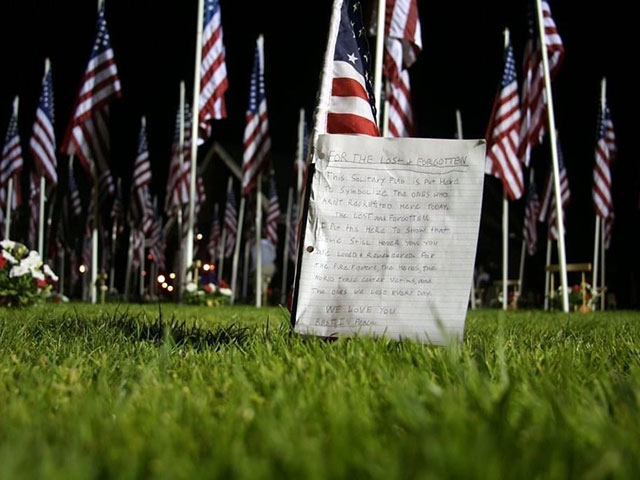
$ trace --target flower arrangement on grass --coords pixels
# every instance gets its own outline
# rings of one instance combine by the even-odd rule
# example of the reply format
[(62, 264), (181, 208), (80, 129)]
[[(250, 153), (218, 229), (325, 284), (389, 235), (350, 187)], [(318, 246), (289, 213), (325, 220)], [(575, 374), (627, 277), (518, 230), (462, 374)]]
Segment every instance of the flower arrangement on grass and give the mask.
[(193, 282), (188, 282), (185, 287), (185, 292), (184, 299), (185, 303), (196, 305), (201, 305), (216, 306), (228, 304), (232, 293), (231, 289), (217, 286), (212, 283), (202, 284), (198, 285)]
[(44, 264), (38, 252), (28, 249), (25, 245), (9, 240), (2, 240), (0, 244), (1, 248), (0, 259), (0, 305), (16, 307), (31, 305), (50, 294), (53, 284), (57, 282), (58, 278), (48, 265)]
[[(600, 292), (595, 291), (589, 283), (585, 282), (581, 284), (575, 284), (570, 288), (568, 298), (570, 309), (571, 311), (589, 312), (594, 310), (600, 298)], [(554, 299), (557, 308), (562, 308), (562, 286), (558, 287), (556, 295)]]

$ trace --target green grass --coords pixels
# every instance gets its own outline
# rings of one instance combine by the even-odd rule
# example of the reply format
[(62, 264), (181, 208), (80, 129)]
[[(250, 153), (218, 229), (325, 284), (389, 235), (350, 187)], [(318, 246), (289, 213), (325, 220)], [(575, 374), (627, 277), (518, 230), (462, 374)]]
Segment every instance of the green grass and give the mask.
[(640, 314), (628, 312), (582, 315), (486, 311), (470, 312), (464, 343), (445, 348), (362, 338), (329, 342), (289, 335), (286, 316), (280, 309), (163, 307), (163, 322), (157, 322), (157, 307), (91, 307), (79, 305), (34, 308), (20, 311), (0, 310), (0, 478), (174, 477), (287, 478), (637, 478), (640, 471)]

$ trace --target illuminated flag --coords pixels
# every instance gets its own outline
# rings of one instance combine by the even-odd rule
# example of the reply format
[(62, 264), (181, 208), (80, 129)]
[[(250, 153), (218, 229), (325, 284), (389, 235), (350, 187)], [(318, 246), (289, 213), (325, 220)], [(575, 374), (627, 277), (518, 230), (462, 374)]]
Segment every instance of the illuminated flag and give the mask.
[(278, 223), (281, 213), (275, 182), (272, 176), (269, 182), (269, 193), (267, 213), (265, 225), (265, 237), (270, 241), (273, 246), (277, 247), (278, 241)]
[[(604, 111), (601, 106), (598, 124), (597, 140), (595, 150), (595, 161), (593, 175), (593, 186), (592, 195), (596, 214), (605, 220), (613, 212), (611, 189), (611, 171), (610, 169), (612, 157), (610, 149), (610, 145), (607, 135), (608, 130), (607, 125), (610, 121), (610, 113), (608, 107), (605, 106)], [(615, 150), (615, 135), (614, 137), (614, 152)]]
[(226, 238), (225, 253), (225, 258), (228, 258), (232, 256), (234, 251), (237, 234), (237, 227), (238, 223), (237, 216), (238, 216), (236, 198), (233, 188), (229, 193), (226, 203), (224, 219), (224, 223), (227, 234)]
[(54, 120), (54, 105), (53, 100), (52, 77), (51, 69), (48, 69), (43, 78), (42, 90), (36, 112), (32, 135), (30, 142), (30, 149), (36, 164), (51, 184), (56, 185), (58, 180), (57, 173), (57, 162), (55, 152), (56, 147), (55, 143)]

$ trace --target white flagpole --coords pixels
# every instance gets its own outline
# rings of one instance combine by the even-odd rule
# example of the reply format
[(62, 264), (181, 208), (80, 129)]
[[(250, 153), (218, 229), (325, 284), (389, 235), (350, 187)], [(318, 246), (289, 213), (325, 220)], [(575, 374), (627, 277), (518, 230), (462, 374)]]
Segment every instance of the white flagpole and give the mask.
[[(502, 260), (503, 264), (502, 273), (502, 291), (503, 297), (502, 306), (503, 310), (507, 310), (508, 304), (508, 255), (509, 215), (509, 205), (506, 190), (504, 190), (503, 197), (502, 234), (503, 232), (503, 255)], [(508, 29), (504, 29), (504, 46), (505, 50), (508, 49), (510, 33)]]
[(548, 55), (546, 46), (544, 21), (541, 4), (541, 0), (536, 0), (539, 32), (545, 84), (545, 91), (547, 98), (547, 106), (549, 134), (552, 158), (555, 203), (558, 231), (558, 238), (557, 243), (560, 268), (560, 281), (562, 289), (562, 294), (563, 312), (569, 313), (568, 290), (568, 284), (567, 277), (564, 220), (564, 215), (562, 207), (562, 202), (559, 178), (559, 170), (554, 109), (549, 68)]
[(381, 101), (380, 103), (382, 88), (383, 54), (384, 50), (386, 0), (377, 0), (377, 17), (376, 40), (375, 62), (374, 69), (374, 81), (375, 103), (378, 124), (380, 124), (381, 116)]
[(195, 64), (193, 86), (193, 99), (192, 108), (193, 114), (191, 136), (191, 154), (189, 196), (188, 228), (186, 242), (185, 254), (187, 267), (193, 263), (194, 225), (196, 184), (197, 164), (198, 131), (199, 121), (199, 107), (202, 46), (202, 40), (204, 9), (204, 0), (198, 0), (198, 8), (196, 28), (196, 47)]
[[(226, 232), (225, 220), (227, 204), (224, 210), (221, 231), (221, 243), (219, 247), (218, 274), (218, 279), (221, 280), (223, 275), (224, 267), (224, 257), (226, 249), (227, 231)], [(228, 180), (227, 191), (227, 203), (233, 187), (233, 178), (230, 176)]]
[[(11, 217), (13, 205), (13, 175), (8, 179), (7, 194), (6, 208), (5, 229), (5, 238), (10, 240), (10, 235)], [(19, 96), (16, 96), (13, 103), (13, 113), (17, 119), (19, 108)]]
[[(46, 202), (45, 193), (45, 187), (46, 187), (44, 175), (41, 172), (40, 177), (39, 208), (38, 229), (38, 251), (43, 261), (45, 256), (44, 247), (44, 220), (45, 200)], [(50, 59), (46, 57), (45, 62), (44, 77), (45, 79), (50, 69)]]
[(232, 266), (232, 270), (231, 287), (232, 293), (230, 301), (232, 305), (234, 304), (237, 296), (237, 277), (242, 235), (243, 230), (245, 203), (245, 197), (242, 195), (240, 202), (239, 208), (238, 229), (237, 227), (236, 242), (234, 248), (234, 252)]
[(284, 242), (282, 275), (281, 294), (281, 304), (286, 305), (287, 292), (286, 292), (288, 272), (289, 256), (289, 250), (290, 234), (292, 219), (291, 220), (293, 196), (293, 187), (290, 187), (288, 193), (288, 197), (286, 219), (286, 226)]
[(262, 285), (263, 281), (262, 274), (262, 250), (261, 246), (262, 228), (262, 173), (258, 173), (257, 177), (256, 194), (256, 247), (255, 245), (256, 251), (256, 307), (262, 307)]
[[(601, 223), (603, 226), (605, 222), (601, 220), (600, 216), (596, 212), (595, 217), (594, 246), (593, 275), (592, 283), (594, 292), (597, 291), (597, 287), (599, 279), (598, 275), (599, 269), (599, 262), (600, 264), (599, 255), (600, 248), (599, 245), (600, 241)], [(601, 84), (601, 111), (603, 116), (606, 108), (606, 77), (603, 77)], [(601, 282), (600, 286), (601, 290), (605, 287), (604, 282)], [(602, 237), (602, 243), (604, 243), (604, 234)], [(605, 295), (603, 291), (601, 295)]]
[(606, 303), (605, 301), (607, 292), (606, 289), (607, 289), (605, 273), (606, 273), (605, 268), (606, 264), (605, 259), (605, 253), (606, 249), (605, 244), (605, 237), (606, 221), (601, 221), (601, 259), (602, 263), (601, 268), (601, 277), (600, 281), (602, 292), (600, 300), (601, 306), (601, 310), (604, 311)]
[(141, 243), (139, 253), (141, 260), (140, 264), (139, 279), (139, 288), (140, 300), (144, 300), (144, 279), (145, 257), (145, 248), (146, 240), (144, 237)]
[[(457, 139), (462, 140), (463, 138), (463, 130), (461, 114), (460, 110), (456, 108), (456, 115)], [(475, 275), (472, 275), (472, 278), (470, 292), (470, 300), (472, 309), (476, 309), (477, 305), (476, 304), (475, 279)], [(385, 110), (387, 107), (387, 102), (385, 102)], [(388, 127), (388, 117), (386, 126)], [(475, 267), (474, 270), (475, 273)]]
[(544, 310), (548, 311), (550, 307), (550, 279), (551, 273), (548, 269), (551, 263), (552, 245), (552, 241), (549, 237), (547, 240), (546, 258), (545, 279), (545, 287)]
[[(177, 293), (178, 300), (182, 299), (185, 276), (187, 267), (184, 252), (183, 223), (183, 209), (180, 197), (176, 206), (176, 219), (178, 233), (177, 236), (179, 248), (178, 249)], [(179, 165), (179, 174), (182, 175), (184, 161), (185, 139), (185, 101), (186, 93), (185, 82), (181, 80), (180, 85), (179, 110)]]
[(98, 267), (98, 252), (99, 244), (98, 233), (99, 211), (98, 201), (99, 199), (99, 190), (97, 170), (94, 164), (93, 168), (94, 186), (93, 191), (94, 199), (94, 220), (91, 235), (91, 261), (90, 284), (90, 301), (93, 305), (97, 303), (97, 289)]
[(249, 265), (251, 260), (250, 257), (251, 250), (250, 249), (250, 240), (248, 237), (245, 241), (244, 252), (243, 277), (242, 294), (243, 299), (248, 297), (249, 272)]
[(303, 141), (304, 143), (304, 133), (305, 113), (304, 109), (301, 108), (299, 112), (298, 137), (298, 143), (296, 155), (296, 159), (298, 167), (297, 172), (297, 198), (300, 198), (302, 190), (303, 178), (303, 168), (299, 168), (306, 163), (306, 159), (303, 158), (304, 148)]

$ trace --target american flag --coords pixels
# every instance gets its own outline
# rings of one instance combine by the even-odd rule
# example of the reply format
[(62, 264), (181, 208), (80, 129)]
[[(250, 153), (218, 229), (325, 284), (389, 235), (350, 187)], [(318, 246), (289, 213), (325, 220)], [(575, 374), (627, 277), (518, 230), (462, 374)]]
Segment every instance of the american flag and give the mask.
[(165, 269), (165, 255), (166, 245), (163, 228), (162, 218), (159, 214), (157, 206), (154, 206), (152, 211), (153, 213), (153, 219), (152, 226), (148, 234), (148, 237), (150, 245), (149, 249), (152, 261), (155, 262), (161, 272)]
[(612, 239), (613, 231), (615, 220), (615, 215), (612, 210), (610, 214), (605, 221), (604, 245), (607, 250), (610, 248)]
[[(539, 215), (539, 221), (544, 222), (546, 218), (548, 224), (548, 234), (550, 239), (554, 240), (558, 240), (558, 230), (556, 205), (554, 192), (553, 173), (550, 171), (548, 175), (543, 196), (542, 206)], [(562, 203), (561, 207), (563, 211), (563, 222), (566, 223), (566, 217), (564, 211), (570, 199), (570, 191), (567, 173), (561, 148), (558, 139), (557, 143), (560, 193)]]
[(494, 102), (492, 114), (487, 133), (487, 156), (485, 166), (485, 173), (490, 174), (502, 180), (505, 192), (510, 199), (515, 200), (522, 196), (524, 187), (522, 167), (517, 154), (518, 150), (518, 132), (520, 125), (520, 116), (518, 91), (513, 50), (510, 44), (506, 47), (504, 69), (500, 89)]
[(611, 118), (611, 114), (609, 109), (607, 106), (607, 112), (604, 123), (605, 123), (605, 142), (608, 148), (609, 155), (612, 160), (616, 157), (617, 153), (616, 137), (615, 135), (614, 126)]
[(269, 193), (267, 213), (265, 225), (265, 237), (270, 241), (272, 245), (277, 246), (278, 242), (278, 222), (281, 214), (275, 181), (272, 176), (269, 182)]
[(224, 223), (227, 234), (226, 238), (225, 253), (225, 258), (228, 258), (232, 256), (234, 251), (237, 234), (238, 224), (237, 215), (238, 217), (236, 198), (233, 188), (229, 193), (226, 202), (224, 218)]
[[(206, 200), (206, 193), (203, 180), (200, 175), (196, 175), (196, 188), (194, 206), (194, 244), (196, 241), (195, 236), (198, 232), (197, 224), (197, 220), (202, 206)], [(183, 206), (183, 219), (185, 219), (183, 222), (183, 230), (182, 234), (185, 239), (188, 232), (188, 221), (185, 220), (188, 218), (189, 206), (188, 204)]]
[(74, 177), (73, 167), (71, 164), (68, 173), (68, 185), (69, 197), (71, 212), (74, 216), (80, 216), (82, 212), (82, 203), (79, 191), (76, 184)]
[(328, 62), (324, 68), (321, 89), (316, 112), (315, 128), (317, 133), (361, 134), (379, 136), (370, 65), (372, 61), (362, 17), (360, 0), (334, 0), (334, 14), (331, 19), (330, 34), (336, 37), (329, 37), (327, 56)]
[(118, 182), (116, 189), (116, 193), (112, 205), (111, 211), (110, 213), (111, 221), (117, 225), (117, 232), (120, 233), (124, 230), (124, 209), (122, 201), (122, 195), (120, 185)]
[(9, 179), (13, 177), (13, 197), (10, 201), (11, 208), (16, 208), (21, 204), (20, 185), (20, 180), (19, 175), (24, 165), (18, 129), (17, 106), (17, 98), (14, 104), (14, 109), (10, 119), (6, 135), (0, 163), (0, 219), (4, 220), (4, 214), (7, 210), (7, 187)]
[(57, 173), (57, 167), (54, 125), (54, 108), (52, 82), (52, 73), (50, 67), (46, 72), (43, 79), (42, 90), (36, 112), (32, 135), (30, 142), (30, 149), (35, 162), (51, 184), (56, 185), (58, 180)]
[(188, 104), (185, 104), (184, 141), (183, 163), (181, 170), (180, 163), (180, 111), (177, 112), (176, 119), (169, 171), (165, 207), (165, 211), (168, 216), (174, 215), (175, 208), (189, 203), (189, 162), (187, 156), (190, 151), (190, 140), (189, 143), (189, 148), (187, 148), (187, 140), (190, 134), (190, 113), (188, 110)]
[(151, 166), (149, 156), (146, 132), (145, 121), (143, 117), (141, 124), (141, 130), (139, 136), (137, 157), (134, 164), (133, 183), (136, 196), (138, 202), (137, 206), (142, 220), (142, 229), (145, 235), (149, 234), (154, 222), (154, 214), (149, 189), (149, 185), (151, 181)]
[(140, 251), (144, 249), (143, 248), (145, 240), (145, 234), (139, 229), (133, 227), (133, 249), (132, 264), (134, 269), (138, 269), (142, 265), (144, 264), (144, 254)]
[(29, 216), (28, 234), (27, 239), (27, 244), (31, 249), (35, 249), (37, 247), (38, 219), (39, 215), (40, 185), (39, 176), (35, 172), (31, 172), (30, 179)]
[(539, 213), (540, 203), (536, 188), (535, 182), (531, 181), (528, 187), (527, 200), (525, 211), (523, 230), (523, 234), (528, 253), (531, 257), (535, 254), (537, 247), (537, 222)]
[(389, 103), (388, 119), (389, 123), (389, 133), (394, 137), (403, 137), (410, 136), (413, 130), (413, 114), (411, 104), (410, 86), (409, 75), (407, 70), (415, 61), (422, 48), (420, 19), (418, 11), (417, 0), (386, 0), (385, 46), (384, 65), (385, 75), (388, 81), (387, 96)]
[(199, 102), (199, 116), (200, 136), (204, 142), (211, 134), (211, 120), (226, 118), (226, 110), (224, 94), (228, 87), (228, 80), (225, 59), (225, 50), (223, 42), (223, 35), (220, 6), (218, 0), (206, 0), (204, 7), (204, 23), (202, 39), (202, 58), (200, 78), (201, 82)]
[(110, 195), (114, 193), (114, 186), (109, 169), (108, 159), (109, 155), (109, 132), (108, 128), (109, 110), (109, 102), (121, 95), (121, 88), (113, 53), (111, 46), (103, 7), (98, 13), (97, 28), (97, 35), (85, 73), (82, 79), (81, 85), (61, 150), (64, 153), (77, 155), (83, 168), (93, 177), (95, 168), (98, 177), (102, 177), (102, 182), (107, 186)]
[(298, 211), (298, 204), (294, 202), (292, 208), (290, 222), (289, 247), (289, 257), (291, 261), (295, 263), (297, 256), (298, 227), (299, 226)]
[[(523, 71), (524, 75), (522, 89), (522, 122), (520, 128), (520, 140), (519, 155), (521, 160), (525, 165), (529, 166), (531, 148), (540, 143), (545, 132), (546, 118), (546, 96), (544, 84), (544, 75), (538, 31), (532, 3), (529, 3), (529, 37), (525, 46)], [(550, 6), (547, 0), (542, 0), (541, 4), (543, 13), (545, 36), (545, 43), (548, 55), (550, 74), (552, 79), (556, 76), (564, 56), (564, 47), (551, 14)]]
[(257, 41), (253, 67), (250, 83), (249, 105), (246, 114), (246, 121), (244, 135), (243, 170), (243, 194), (248, 195), (255, 186), (258, 174), (266, 167), (270, 150), (271, 143), (269, 129), (264, 79), (264, 64), (263, 37), (259, 36)]
[(219, 208), (217, 202), (214, 206), (214, 211), (210, 234), (207, 248), (208, 250), (209, 256), (213, 261), (217, 262), (218, 258), (219, 251), (221, 239), (221, 230), (219, 218)]
[[(613, 210), (612, 204), (611, 183), (611, 172), (610, 168), (612, 157), (610, 146), (607, 135), (608, 131), (606, 123), (610, 123), (610, 113), (608, 107), (601, 108), (598, 123), (598, 127), (597, 140), (595, 150), (595, 161), (593, 175), (593, 186), (592, 195), (596, 214), (603, 219), (607, 219)], [(613, 131), (611, 123), (611, 133)], [(614, 147), (615, 152), (615, 143), (613, 143)]]

